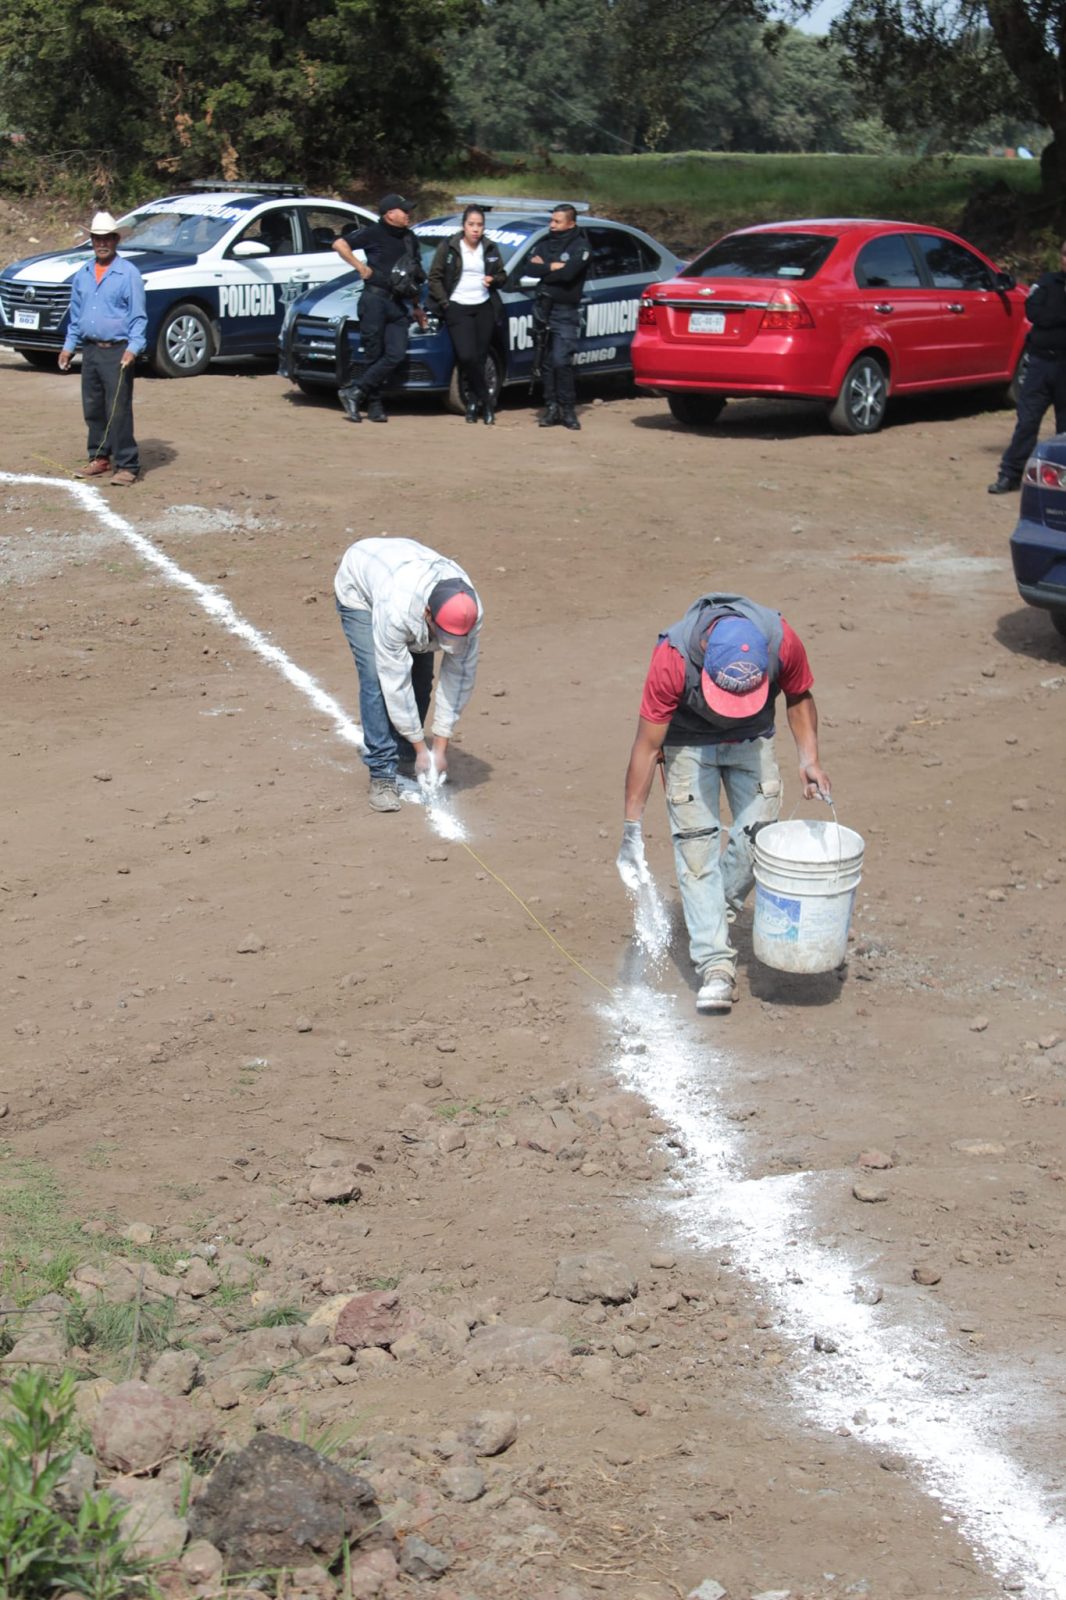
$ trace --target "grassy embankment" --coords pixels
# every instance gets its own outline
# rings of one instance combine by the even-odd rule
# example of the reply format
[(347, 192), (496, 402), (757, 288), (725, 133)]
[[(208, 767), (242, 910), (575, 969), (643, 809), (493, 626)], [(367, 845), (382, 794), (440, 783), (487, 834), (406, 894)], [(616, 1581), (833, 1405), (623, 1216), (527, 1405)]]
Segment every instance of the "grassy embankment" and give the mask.
[(920, 159), (846, 155), (740, 155), (692, 152), (681, 154), (629, 156), (561, 156), (544, 165), (531, 158), (512, 157), (516, 170), (501, 176), (473, 176), (459, 168), (422, 185), (428, 199), (467, 193), (575, 198), (588, 201), (596, 212), (636, 222), (679, 249), (694, 248), (726, 229), (762, 221), (819, 216), (893, 217), (949, 227), (957, 226), (976, 183), (989, 186), (1000, 181), (1022, 195), (1036, 195), (1040, 172), (1036, 161), (968, 157)]

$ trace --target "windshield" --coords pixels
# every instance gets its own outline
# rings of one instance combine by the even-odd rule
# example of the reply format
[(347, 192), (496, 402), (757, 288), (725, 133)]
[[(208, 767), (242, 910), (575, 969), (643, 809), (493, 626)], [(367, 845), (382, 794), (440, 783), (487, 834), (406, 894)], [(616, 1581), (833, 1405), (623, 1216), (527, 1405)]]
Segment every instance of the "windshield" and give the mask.
[(829, 256), (837, 242), (835, 237), (819, 234), (780, 232), (737, 233), (720, 240), (684, 269), (682, 276), (710, 278), (714, 277), (807, 280), (813, 278)]
[(169, 207), (158, 209), (147, 207), (121, 220), (123, 250), (145, 250), (199, 254), (212, 247), (231, 229), (236, 218), (246, 214), (230, 211), (230, 215), (212, 215), (201, 212), (188, 212)]

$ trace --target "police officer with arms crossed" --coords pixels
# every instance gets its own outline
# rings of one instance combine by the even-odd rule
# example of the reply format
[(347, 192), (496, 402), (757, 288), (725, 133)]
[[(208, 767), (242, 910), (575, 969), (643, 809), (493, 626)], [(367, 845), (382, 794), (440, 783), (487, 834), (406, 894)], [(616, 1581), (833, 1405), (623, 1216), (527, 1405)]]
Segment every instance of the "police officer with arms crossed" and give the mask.
[[(409, 225), (413, 203), (397, 193), (389, 193), (380, 200), (380, 220), (348, 232), (334, 242), (332, 248), (364, 280), (359, 311), (359, 327), (365, 365), (359, 380), (344, 383), (338, 396), (351, 422), (361, 423), (363, 406), (370, 421), (383, 423), (389, 421), (381, 397), (390, 377), (407, 355), (410, 318), (425, 326), (425, 313), (419, 305), (410, 305), (424, 279), (417, 239)], [(358, 260), (355, 251), (362, 251), (367, 260)]]
[(548, 343), (543, 373), (545, 408), (538, 422), (541, 427), (560, 425), (575, 431), (582, 427), (575, 413), (576, 393), (573, 360), (579, 337), (580, 304), (591, 255), (590, 248), (578, 225), (575, 207), (559, 203), (551, 213), (548, 238), (540, 242), (531, 258), (521, 266), (521, 276), (541, 279), (534, 306), (534, 322), (546, 323)]
[[(701, 1012), (728, 1012), (738, 997), (735, 979), (737, 956), (727, 929), (753, 885), (753, 840), (760, 827), (779, 818), (782, 785), (773, 747), (775, 700), (783, 692), (806, 798), (830, 797), (830, 779), (819, 763), (817, 710), (811, 693), (813, 679), (803, 644), (780, 614), (738, 594), (708, 593), (696, 600), (684, 617), (660, 636), (646, 677), (637, 731), (626, 772), (623, 842), (616, 863), (623, 882), (633, 893), (650, 880), (644, 852), (641, 821), (659, 760), (664, 761), (666, 798), (691, 959), (701, 979), (695, 1007)], [(724, 786), (732, 818), (724, 853), (721, 848), (720, 790)]]
[(133, 430), (132, 390), (134, 361), (145, 350), (147, 321), (144, 279), (134, 263), (116, 254), (121, 232), (109, 212), (97, 212), (89, 227), (94, 259), (85, 263), (73, 278), (68, 329), (58, 363), (61, 371), (68, 370), (77, 345), (82, 348), (81, 391), (83, 413), (88, 430), (88, 465), (80, 475), (91, 478), (111, 473), (110, 484), (124, 486), (135, 484), (141, 466)]

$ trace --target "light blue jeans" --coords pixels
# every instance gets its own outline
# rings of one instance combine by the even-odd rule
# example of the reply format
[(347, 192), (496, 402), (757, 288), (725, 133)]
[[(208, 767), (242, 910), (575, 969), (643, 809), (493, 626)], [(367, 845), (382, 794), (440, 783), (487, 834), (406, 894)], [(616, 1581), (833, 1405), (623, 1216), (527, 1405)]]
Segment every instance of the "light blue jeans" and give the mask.
[[(664, 747), (666, 799), (671, 826), (676, 867), (692, 962), (702, 978), (714, 970), (734, 976), (738, 956), (729, 941), (727, 909), (739, 910), (753, 885), (753, 839), (759, 828), (778, 819), (781, 805), (781, 781), (772, 738), (760, 738), (744, 742)], [(732, 818), (723, 852), (720, 798), (723, 787)]]
[[(337, 607), (342, 627), (354, 657), (358, 676), (360, 696), (360, 717), (364, 741), (363, 759), (373, 777), (395, 777), (400, 760), (413, 759), (413, 747), (396, 730), (391, 722), (380, 685), (375, 655), (371, 613), (365, 610), (346, 608), (337, 601)], [(432, 653), (425, 652), (411, 655), (411, 676), (419, 716), (425, 721), (432, 691), (434, 660)]]

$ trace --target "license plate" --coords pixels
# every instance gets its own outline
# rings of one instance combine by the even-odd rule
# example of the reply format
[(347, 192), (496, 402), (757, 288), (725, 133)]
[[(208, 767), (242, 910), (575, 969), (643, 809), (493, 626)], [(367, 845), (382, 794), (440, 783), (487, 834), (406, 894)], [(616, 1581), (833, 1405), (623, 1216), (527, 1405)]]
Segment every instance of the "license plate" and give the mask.
[(40, 314), (36, 311), (16, 310), (14, 314), (14, 327), (35, 330), (39, 329)]
[(716, 312), (692, 312), (689, 318), (689, 332), (697, 333), (722, 334), (725, 330), (726, 318), (724, 313)]

